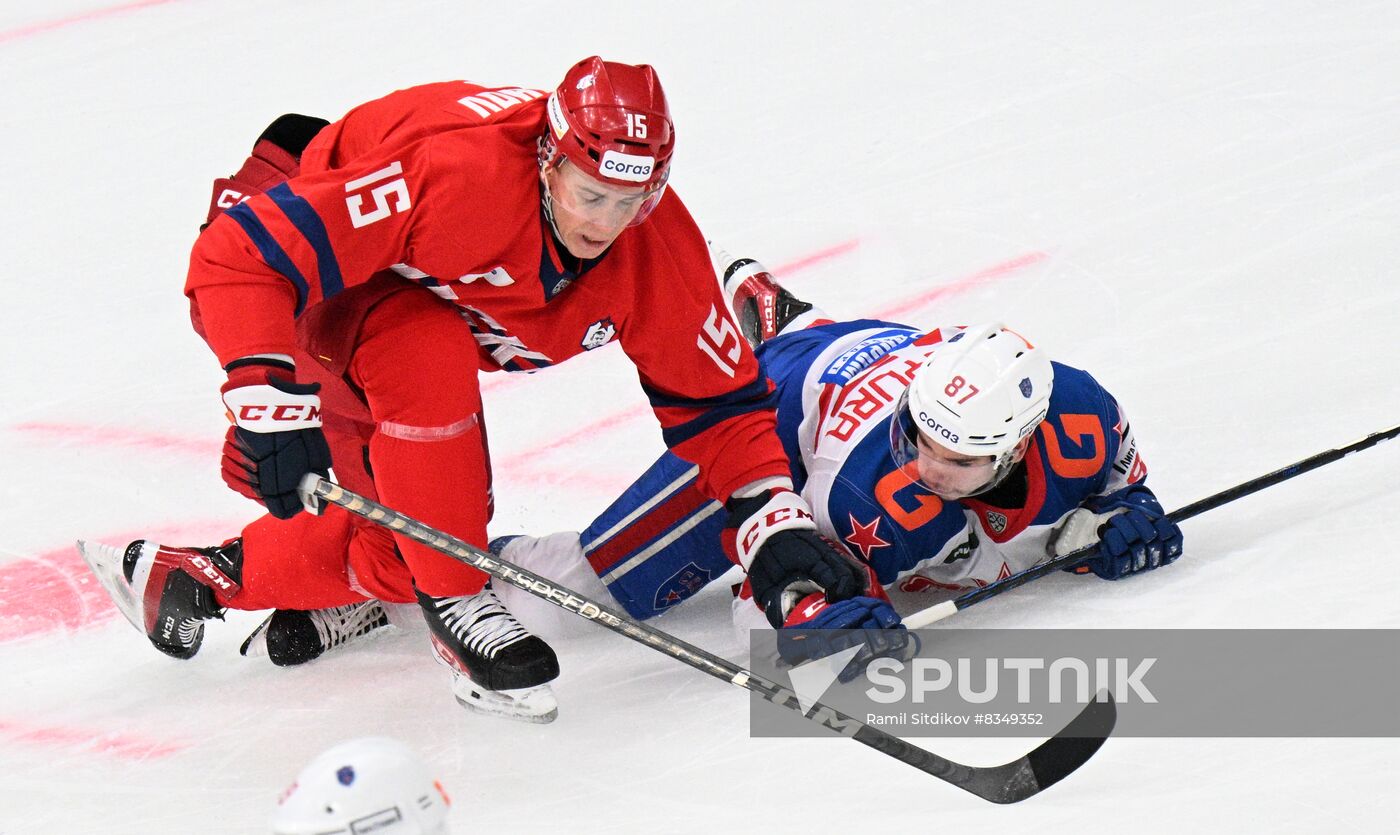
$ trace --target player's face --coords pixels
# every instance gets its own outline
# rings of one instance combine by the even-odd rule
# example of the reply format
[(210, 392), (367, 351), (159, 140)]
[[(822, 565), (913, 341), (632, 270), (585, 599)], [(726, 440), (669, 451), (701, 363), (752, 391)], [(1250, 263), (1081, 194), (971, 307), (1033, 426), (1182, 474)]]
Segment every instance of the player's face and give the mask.
[(995, 465), (995, 456), (968, 456), (953, 451), (925, 437), (919, 433), (916, 442), (918, 457), (917, 465), (920, 481), (939, 497), (948, 500), (955, 500), (975, 494), (992, 479)]
[(550, 196), (556, 229), (563, 244), (576, 257), (587, 259), (599, 257), (633, 221), (652, 191), (645, 187), (626, 187), (605, 183), (595, 179), (566, 161), (544, 172), (545, 184)]

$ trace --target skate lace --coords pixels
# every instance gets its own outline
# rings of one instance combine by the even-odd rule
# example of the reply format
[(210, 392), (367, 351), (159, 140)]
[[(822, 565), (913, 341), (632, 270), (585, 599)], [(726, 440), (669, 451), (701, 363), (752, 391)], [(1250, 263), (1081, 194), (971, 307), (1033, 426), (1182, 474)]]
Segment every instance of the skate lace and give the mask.
[(435, 609), (439, 617), (457, 639), (465, 645), (470, 652), (493, 659), (501, 650), (529, 636), (529, 632), (511, 615), (488, 588), (477, 595), (464, 597), (443, 598), (435, 601)]
[(328, 650), (369, 632), (383, 625), (387, 617), (383, 609), (375, 600), (345, 606), (312, 611), (308, 613), (323, 648)]

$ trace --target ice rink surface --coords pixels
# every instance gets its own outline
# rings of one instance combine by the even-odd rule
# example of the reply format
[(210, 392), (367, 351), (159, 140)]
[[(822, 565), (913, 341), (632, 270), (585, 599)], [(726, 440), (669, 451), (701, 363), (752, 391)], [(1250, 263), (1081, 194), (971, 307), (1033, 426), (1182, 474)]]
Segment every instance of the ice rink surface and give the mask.
[[(215, 544), (257, 514), (216, 475), (223, 421), (217, 364), (188, 326), (182, 276), (212, 178), (234, 171), (268, 121), (289, 110), (334, 118), (354, 104), (415, 83), (456, 78), (546, 88), (589, 53), (658, 67), (680, 136), (672, 181), (708, 235), (779, 268), (792, 290), (844, 318), (877, 314), (919, 325), (1003, 319), (1065, 362), (1090, 369), (1128, 409), (1162, 502), (1170, 508), (1400, 421), (1396, 327), (1400, 322), (1400, 7), (1388, 2), (910, 3), (504, 4), (173, 0), (130, 4), (29, 0), (0, 7), (0, 55), (5, 303), (0, 309), (0, 671), (0, 833), (256, 833), (302, 763), (345, 737), (388, 733), (419, 749), (443, 774), (457, 832), (1391, 832), (1397, 827), (1400, 742), (1383, 739), (1114, 739), (1066, 782), (1017, 807), (995, 807), (845, 739), (750, 740), (745, 695), (647, 649), (540, 609), (521, 613), (560, 652), (559, 721), (538, 727), (476, 717), (458, 708), (420, 630), (399, 630), (299, 669), (282, 670), (236, 653), (259, 616), (240, 612), (211, 627), (198, 657), (179, 663), (156, 653), (95, 587), (70, 546), (80, 535), (117, 544), (147, 534), (175, 544)], [(1118, 585), (1058, 574), (959, 616), (970, 627), (1400, 628), (1400, 445), (1385, 445), (1186, 523), (1187, 556), (1173, 568)], [(498, 505), (492, 534), (579, 529), (663, 448), (629, 364), (613, 349), (528, 378), (487, 382)], [(732, 659), (744, 652), (727, 623), (726, 589), (712, 589), (657, 625)], [(1030, 748), (1032, 740), (921, 740), (921, 744), (974, 765), (1003, 762)], [(1277, 671), (1281, 691), (1307, 668)]]

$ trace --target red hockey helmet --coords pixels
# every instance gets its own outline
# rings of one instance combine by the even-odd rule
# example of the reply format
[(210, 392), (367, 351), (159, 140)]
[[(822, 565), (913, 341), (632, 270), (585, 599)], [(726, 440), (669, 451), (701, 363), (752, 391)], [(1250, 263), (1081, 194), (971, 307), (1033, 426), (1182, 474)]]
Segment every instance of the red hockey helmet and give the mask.
[(673, 124), (664, 92), (652, 66), (614, 63), (594, 56), (574, 64), (547, 103), (549, 125), (541, 145), (541, 163), (546, 169), (565, 158), (593, 177), (607, 183), (625, 186), (645, 186), (656, 189), (657, 199), (667, 179), (674, 142)]

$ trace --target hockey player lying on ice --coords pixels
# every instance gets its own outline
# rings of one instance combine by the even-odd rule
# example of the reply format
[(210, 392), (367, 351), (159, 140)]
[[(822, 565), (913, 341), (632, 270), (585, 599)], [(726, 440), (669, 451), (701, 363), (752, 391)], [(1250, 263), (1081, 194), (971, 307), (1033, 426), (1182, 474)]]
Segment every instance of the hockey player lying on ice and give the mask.
[[(969, 590), (1102, 540), (1099, 555), (1078, 571), (1113, 580), (1170, 564), (1182, 554), (1182, 535), (1145, 483), (1147, 472), (1123, 409), (1087, 372), (1054, 362), (1020, 335), (997, 324), (922, 330), (884, 321), (833, 322), (780, 287), (756, 262), (717, 254), (727, 293), (741, 327), (778, 389), (778, 426), (795, 486), (814, 511), (817, 528), (874, 579), (858, 597), (833, 602), (814, 585), (778, 580), (748, 564), (742, 544), (752, 527), (741, 524), (725, 541), (741, 543), (733, 556), (750, 571), (734, 602), (736, 625), (870, 630), (903, 628), (886, 589), (903, 602), (924, 609), (919, 592)], [(502, 538), (491, 544), (502, 557), (588, 595), (599, 593), (599, 580), (634, 618), (648, 618), (663, 613), (733, 566), (712, 544), (742, 501), (723, 508), (695, 490), (697, 468), (668, 453), (583, 532)], [(779, 647), (818, 654), (820, 643), (779, 643)]]
[(199, 650), (205, 622), (229, 608), (280, 610), (245, 645), (284, 664), (308, 660), (345, 637), (384, 624), (383, 608), (371, 600), (418, 604), (459, 701), (473, 709), (537, 721), (553, 719), (557, 705), (547, 683), (558, 675), (557, 656), (510, 615), (479, 571), (332, 506), (319, 516), (302, 511), (296, 487), (304, 474), (334, 472), (344, 485), (480, 547), (486, 547), (491, 487), (477, 372), (538, 370), (615, 341), (633, 362), (672, 452), (700, 468), (694, 487), (709, 498), (734, 504), (733, 520), (759, 532), (744, 555), (756, 571), (813, 580), (838, 600), (862, 590), (860, 571), (811, 528), (766, 525), (768, 511), (779, 506), (810, 516), (792, 486), (775, 423), (773, 386), (730, 319), (701, 234), (675, 192), (666, 189), (675, 137), (666, 99), (653, 69), (589, 58), (572, 67), (554, 92), (450, 82), (411, 88), (359, 107), (335, 124), (300, 116), (285, 116), (269, 127), (238, 174), (215, 184), (209, 222), (193, 248), (186, 285), (195, 325), (228, 375), (222, 393), (233, 423), (224, 445), (223, 474), (230, 487), (266, 505), (270, 513), (220, 547), (183, 549), (140, 539), (123, 549), (84, 545), (84, 556), (129, 619), (164, 653), (187, 659)]

